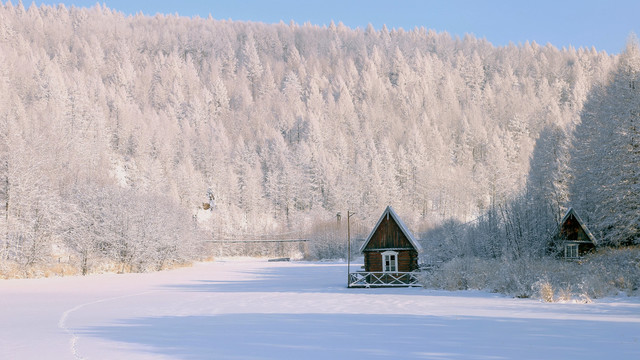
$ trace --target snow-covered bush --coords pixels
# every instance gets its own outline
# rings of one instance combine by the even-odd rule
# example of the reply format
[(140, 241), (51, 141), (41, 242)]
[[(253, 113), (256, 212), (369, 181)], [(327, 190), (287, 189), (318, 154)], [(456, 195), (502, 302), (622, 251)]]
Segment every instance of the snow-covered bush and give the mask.
[[(346, 259), (348, 250), (347, 233), (347, 225), (345, 221), (341, 222), (333, 220), (329, 221), (320, 222), (313, 226), (306, 237), (309, 238), (307, 258), (311, 260), (336, 259)], [(351, 244), (351, 260), (363, 255), (358, 251), (370, 228), (366, 227), (352, 219), (350, 228)]]
[(639, 246), (616, 249), (605, 249), (588, 257), (584, 262), (586, 272), (585, 276), (586, 280), (583, 286), (586, 292), (594, 297), (604, 296), (618, 291), (625, 292), (630, 295), (637, 294), (640, 287), (640, 248)]
[(277, 258), (286, 257), (294, 260), (298, 260), (305, 257), (306, 249), (307, 245), (303, 242), (287, 241), (283, 242), (275, 241), (262, 241), (244, 242), (215, 242), (211, 243), (209, 253), (214, 256), (227, 257), (246, 257), (269, 258)]
[(492, 265), (493, 262), (477, 258), (455, 258), (445, 264), (441, 267), (431, 272), (427, 272), (423, 277), (423, 280), (427, 286), (451, 290), (480, 289), (486, 289), (490, 277), (495, 276), (495, 270)]
[[(313, 260), (332, 259), (345, 259), (347, 255), (347, 250), (348, 246), (347, 241), (346, 230), (334, 224), (328, 223), (327, 224), (316, 226), (309, 236), (308, 252), (308, 258)], [(355, 248), (354, 243), (352, 243), (352, 250)], [(352, 251), (352, 256), (356, 254)]]
[(554, 302), (554, 291), (553, 287), (547, 280), (541, 279), (536, 282), (533, 287), (536, 292), (537, 297), (546, 302)]
[(463, 290), (476, 289), (502, 293), (518, 297), (534, 297), (548, 302), (557, 301), (576, 301), (587, 302), (591, 299), (614, 295), (623, 292), (629, 295), (637, 295), (640, 283), (640, 247), (616, 249), (606, 249), (586, 257), (579, 262), (571, 262), (549, 257), (520, 259), (514, 262), (503, 259), (455, 258), (436, 269), (422, 274), (422, 282), (424, 286), (449, 290)]
[(84, 274), (90, 273), (106, 264), (112, 264), (111, 268), (120, 272), (142, 272), (156, 270), (199, 259), (203, 256), (200, 235), (189, 213), (166, 197), (149, 194), (142, 194), (115, 186), (77, 186), (66, 198), (67, 212), (72, 215), (69, 220), (60, 224), (61, 235), (71, 255), (70, 260)]

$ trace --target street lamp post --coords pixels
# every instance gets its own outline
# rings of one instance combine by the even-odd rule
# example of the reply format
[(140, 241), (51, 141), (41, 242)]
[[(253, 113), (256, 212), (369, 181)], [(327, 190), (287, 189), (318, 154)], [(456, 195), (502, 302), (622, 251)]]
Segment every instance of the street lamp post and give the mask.
[(351, 213), (348, 209), (347, 215), (348, 235), (348, 252), (347, 256), (348, 264), (348, 277), (347, 286), (350, 287), (350, 257), (351, 253), (350, 240), (350, 217), (354, 215), (355, 215), (355, 213)]

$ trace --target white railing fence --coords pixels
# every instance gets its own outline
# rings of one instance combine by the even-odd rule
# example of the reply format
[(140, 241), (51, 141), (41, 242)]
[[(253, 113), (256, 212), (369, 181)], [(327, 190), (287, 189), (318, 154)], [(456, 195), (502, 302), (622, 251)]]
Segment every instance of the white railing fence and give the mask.
[(378, 272), (355, 272), (349, 274), (349, 282), (348, 287), (402, 287), (421, 286), (418, 281), (418, 272), (398, 272), (394, 273)]

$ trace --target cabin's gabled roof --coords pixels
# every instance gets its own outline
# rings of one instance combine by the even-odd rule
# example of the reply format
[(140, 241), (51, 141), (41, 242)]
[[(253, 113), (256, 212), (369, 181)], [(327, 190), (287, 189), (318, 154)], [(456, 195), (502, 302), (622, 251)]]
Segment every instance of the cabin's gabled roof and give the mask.
[(595, 237), (588, 228), (581, 218), (577, 213), (572, 207), (570, 207), (565, 215), (562, 219), (560, 223), (560, 227), (562, 228), (571, 215), (573, 215), (575, 219), (576, 219), (583, 230), (594, 245), (597, 245), (597, 241)]
[(422, 248), (419, 243), (415, 240), (413, 236), (404, 223), (398, 216), (395, 212), (391, 206), (387, 206), (387, 207), (369, 235), (361, 247), (359, 252), (363, 252), (366, 247), (370, 241), (385, 217), (389, 215), (391, 216), (411, 244), (418, 252), (422, 252)]

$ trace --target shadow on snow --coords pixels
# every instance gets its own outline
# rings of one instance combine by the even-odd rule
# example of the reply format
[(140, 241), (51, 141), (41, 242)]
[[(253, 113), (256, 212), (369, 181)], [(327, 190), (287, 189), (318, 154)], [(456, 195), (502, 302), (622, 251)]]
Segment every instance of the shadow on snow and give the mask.
[[(251, 280), (197, 280), (188, 284), (167, 285), (165, 289), (184, 291), (207, 292), (267, 292), (290, 293), (330, 293), (353, 294), (361, 293), (374, 294), (425, 295), (421, 287), (407, 288), (385, 288), (365, 289), (347, 288), (347, 264), (320, 264), (298, 265), (291, 263), (284, 266), (280, 265), (235, 271), (241, 274), (250, 274)], [(360, 265), (351, 267), (352, 272), (358, 269)], [(430, 291), (429, 295), (438, 296)]]
[[(600, 321), (589, 321), (476, 317), (446, 317), (403, 315), (327, 314), (266, 314), (246, 313), (211, 316), (170, 316), (127, 319), (113, 326), (101, 326), (78, 329), (77, 334), (143, 346), (153, 354), (175, 356), (186, 359), (262, 359), (303, 358), (308, 359), (359, 358), (450, 359), (468, 359), (549, 358), (606, 358), (608, 349), (616, 340), (611, 331), (622, 334), (637, 331), (637, 323), (604, 323)], [(637, 344), (618, 342), (616, 352), (623, 357), (637, 355)], [(572, 328), (576, 332), (566, 332)]]

